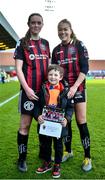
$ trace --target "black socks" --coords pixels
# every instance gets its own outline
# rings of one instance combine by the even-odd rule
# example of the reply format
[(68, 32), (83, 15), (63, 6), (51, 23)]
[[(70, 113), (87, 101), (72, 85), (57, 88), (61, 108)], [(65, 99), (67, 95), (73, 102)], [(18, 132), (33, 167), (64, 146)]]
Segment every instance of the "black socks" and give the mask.
[(17, 139), (18, 148), (19, 156), (19, 160), (26, 160), (27, 150), (27, 149), (28, 135), (23, 135), (18, 132)]
[(68, 136), (64, 137), (64, 142), (66, 151), (70, 153), (71, 151), (71, 146), (72, 138), (72, 134), (71, 121), (68, 123)]
[(80, 132), (81, 141), (84, 149), (85, 154), (85, 158), (86, 157), (90, 158), (90, 137), (87, 125), (87, 123), (83, 123), (85, 124), (78, 124), (78, 125)]

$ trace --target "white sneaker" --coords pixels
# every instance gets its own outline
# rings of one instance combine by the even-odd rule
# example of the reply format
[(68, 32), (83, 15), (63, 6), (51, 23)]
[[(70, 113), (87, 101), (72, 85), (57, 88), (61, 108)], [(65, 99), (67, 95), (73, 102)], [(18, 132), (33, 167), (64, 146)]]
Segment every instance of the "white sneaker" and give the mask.
[(92, 168), (92, 166), (91, 159), (87, 158), (85, 158), (82, 164), (82, 169), (87, 172), (88, 170), (89, 172)]
[(64, 162), (68, 159), (73, 157), (73, 152), (72, 149), (70, 153), (66, 151), (63, 152), (62, 162)]

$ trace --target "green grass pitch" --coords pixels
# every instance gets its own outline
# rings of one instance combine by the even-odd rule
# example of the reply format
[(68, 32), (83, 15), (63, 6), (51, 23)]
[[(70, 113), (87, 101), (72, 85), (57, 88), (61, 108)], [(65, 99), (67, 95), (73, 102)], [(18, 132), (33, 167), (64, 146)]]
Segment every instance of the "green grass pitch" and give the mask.
[[(105, 179), (105, 112), (105, 80), (87, 80), (87, 120), (90, 133), (91, 141), (91, 153), (93, 168), (90, 172), (86, 173), (81, 170), (81, 164), (83, 160), (83, 151), (80, 140), (79, 132), (75, 121), (75, 117), (73, 115), (73, 120), (72, 125), (73, 133), (72, 148), (74, 153), (74, 157), (65, 162), (61, 164), (62, 171), (61, 172), (61, 179)], [(50, 171), (42, 175), (35, 174), (35, 171), (41, 162), (38, 158), (38, 138), (37, 134), (36, 129), (37, 122), (33, 119), (32, 125), (30, 131), (28, 147), (27, 161), (28, 167), (28, 172), (24, 173), (19, 172), (16, 165), (18, 153), (17, 150), (17, 132), (19, 125), (19, 116), (17, 108), (18, 104), (18, 96), (1, 107), (0, 108), (0, 179), (51, 179), (52, 177)], [(9, 98), (19, 92), (19, 82), (9, 82), (11, 83), (0, 84), (0, 103), (1, 103)]]

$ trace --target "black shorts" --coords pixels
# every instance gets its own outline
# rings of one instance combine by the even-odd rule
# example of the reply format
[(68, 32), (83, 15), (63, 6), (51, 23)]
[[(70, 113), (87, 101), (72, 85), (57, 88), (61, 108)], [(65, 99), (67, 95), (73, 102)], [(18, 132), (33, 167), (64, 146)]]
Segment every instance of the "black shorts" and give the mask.
[(39, 112), (39, 105), (38, 101), (34, 100), (32, 100), (28, 99), (27, 95), (26, 94), (23, 90), (20, 91), (19, 100), (18, 109), (21, 114), (25, 114), (29, 115), (33, 117), (37, 120), (37, 117), (39, 116), (37, 116)]
[(73, 96), (74, 103), (77, 103), (86, 102), (86, 89), (85, 89), (81, 92), (82, 91), (77, 91), (74, 97)]

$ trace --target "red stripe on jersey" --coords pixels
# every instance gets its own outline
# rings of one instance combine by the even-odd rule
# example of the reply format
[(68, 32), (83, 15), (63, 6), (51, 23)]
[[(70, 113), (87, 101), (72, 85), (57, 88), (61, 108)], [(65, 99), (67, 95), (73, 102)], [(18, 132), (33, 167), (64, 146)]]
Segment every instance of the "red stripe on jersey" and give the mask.
[[(64, 77), (66, 77), (67, 78), (70, 85), (71, 86), (73, 79), (73, 69), (71, 59), (71, 55), (68, 50), (69, 49), (71, 45), (69, 43), (67, 46), (63, 46), (61, 43), (60, 48), (60, 53), (61, 51), (60, 56), (61, 65), (64, 69)], [(67, 58), (68, 62), (67, 64), (65, 63), (64, 63)]]
[[(77, 62), (75, 65), (76, 65), (76, 75), (78, 78), (80, 71), (79, 58), (79, 57), (77, 48), (75, 48), (76, 52), (76, 56)], [(79, 88), (78, 86), (78, 91), (83, 91), (84, 87), (83, 89), (83, 84), (80, 84)]]
[[(47, 79), (48, 65), (49, 64), (49, 54), (48, 53), (49, 53), (49, 51), (47, 46), (45, 46), (46, 49), (43, 48), (40, 49), (41, 50), (41, 54), (45, 55), (45, 58), (43, 59), (43, 69), (44, 69), (44, 74), (43, 75), (44, 76), (44, 80), (46, 80)], [(41, 40), (39, 41), (39, 47), (40, 47), (40, 44), (43, 44)], [(46, 54), (48, 57), (46, 57)], [(46, 49), (47, 49), (47, 50)]]
[[(31, 44), (33, 47), (32, 47), (35, 57), (36, 73), (36, 91), (39, 91), (40, 83), (41, 85), (41, 74), (40, 63), (40, 55), (37, 48), (34, 48), (35, 44), (35, 43), (32, 39)], [(39, 56), (38, 55), (39, 58), (37, 58), (37, 56), (38, 54)]]
[(77, 78), (80, 72), (79, 57), (77, 48), (75, 48), (76, 54), (75, 53), (76, 57), (77, 60), (75, 64), (76, 68), (76, 74)]
[(69, 49), (71, 46), (69, 43), (68, 48), (67, 54), (68, 53), (67, 55), (69, 60), (68, 67), (68, 79), (70, 86), (71, 86), (73, 82), (72, 83), (73, 79), (73, 72), (72, 59), (71, 52), (70, 54)]
[(32, 88), (32, 67), (31, 69), (32, 65), (32, 61), (29, 59), (29, 55), (30, 55), (28, 51), (25, 51), (26, 60), (28, 65), (27, 67), (27, 71), (26, 74), (27, 72), (26, 80), (29, 87)]
[(62, 66), (63, 67), (66, 65), (62, 64), (62, 60), (64, 60), (64, 49), (61, 45), (60, 49), (60, 53), (59, 51), (60, 55), (60, 59)]

